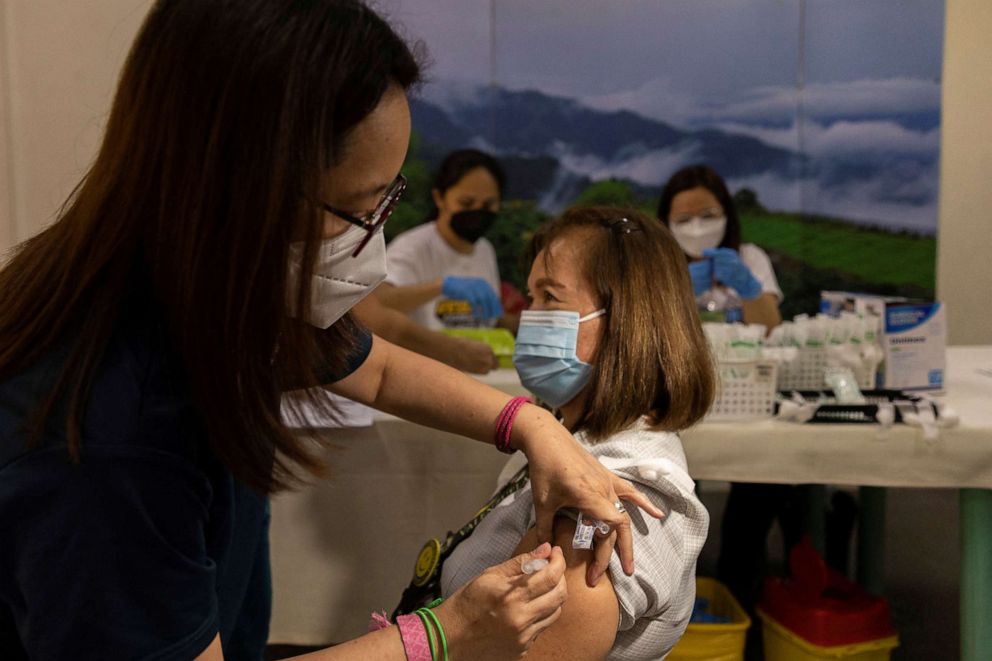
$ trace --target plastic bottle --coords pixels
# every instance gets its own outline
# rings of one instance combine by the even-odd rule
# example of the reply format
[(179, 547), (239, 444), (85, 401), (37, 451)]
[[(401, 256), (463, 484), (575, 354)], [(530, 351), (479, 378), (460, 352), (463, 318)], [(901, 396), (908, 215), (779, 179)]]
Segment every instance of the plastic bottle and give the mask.
[(696, 298), (697, 306), (703, 321), (715, 321), (729, 323), (743, 323), (743, 312), (741, 299), (734, 291), (723, 287), (715, 286)]

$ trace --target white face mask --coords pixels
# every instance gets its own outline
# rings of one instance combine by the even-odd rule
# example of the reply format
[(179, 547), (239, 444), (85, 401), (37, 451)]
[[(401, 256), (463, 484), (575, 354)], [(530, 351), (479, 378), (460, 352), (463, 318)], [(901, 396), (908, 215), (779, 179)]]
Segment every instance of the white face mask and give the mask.
[[(307, 322), (319, 328), (328, 328), (370, 293), (386, 278), (386, 266), (385, 241), (382, 231), (378, 231), (357, 257), (352, 257), (355, 248), (365, 238), (366, 230), (353, 225), (342, 234), (332, 239), (324, 240), (318, 248), (311, 284), (311, 302)], [(287, 297), (289, 316), (297, 317), (295, 306), (299, 276), (302, 270), (303, 241), (289, 245), (289, 267)]]
[(684, 251), (692, 257), (698, 258), (702, 256), (704, 250), (718, 247), (724, 236), (726, 225), (726, 217), (706, 218), (696, 216), (688, 220), (670, 225), (670, 230)]

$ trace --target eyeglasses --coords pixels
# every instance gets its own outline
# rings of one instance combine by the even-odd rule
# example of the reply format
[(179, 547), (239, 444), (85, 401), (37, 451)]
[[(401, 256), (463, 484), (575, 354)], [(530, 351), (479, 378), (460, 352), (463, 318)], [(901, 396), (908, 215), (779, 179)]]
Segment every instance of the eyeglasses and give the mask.
[(389, 186), (376, 206), (370, 211), (360, 218), (333, 207), (325, 203), (321, 203), (324, 210), (339, 217), (347, 222), (362, 228), (366, 230), (366, 235), (358, 245), (351, 256), (356, 258), (369, 242), (377, 231), (383, 226), (394, 210), (397, 203), (401, 197), (407, 186), (407, 179), (400, 173)]

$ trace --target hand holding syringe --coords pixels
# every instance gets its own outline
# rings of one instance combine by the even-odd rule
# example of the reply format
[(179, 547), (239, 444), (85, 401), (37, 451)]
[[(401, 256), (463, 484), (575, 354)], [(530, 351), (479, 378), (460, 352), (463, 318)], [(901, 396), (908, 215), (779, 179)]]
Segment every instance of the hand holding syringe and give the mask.
[[(576, 549), (591, 549), (593, 545), (594, 534), (597, 530), (603, 535), (609, 534), (610, 528), (607, 524), (601, 521), (596, 521), (585, 519), (580, 512), (577, 517), (576, 524), (576, 529), (572, 545)], [(544, 559), (531, 558), (522, 562), (522, 570), (524, 574), (532, 574), (537, 572), (547, 566), (548, 561)]]

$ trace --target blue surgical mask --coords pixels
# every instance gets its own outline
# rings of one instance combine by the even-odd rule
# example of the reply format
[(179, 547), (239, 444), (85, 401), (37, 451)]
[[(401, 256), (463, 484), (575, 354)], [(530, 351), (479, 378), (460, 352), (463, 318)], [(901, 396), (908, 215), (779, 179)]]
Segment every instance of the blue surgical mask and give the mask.
[(564, 405), (578, 395), (588, 382), (591, 374), (591, 365), (580, 360), (576, 354), (576, 347), (579, 324), (606, 314), (604, 308), (582, 317), (577, 312), (561, 311), (522, 311), (515, 347), (513, 361), (522, 383), (531, 393), (554, 408)]

